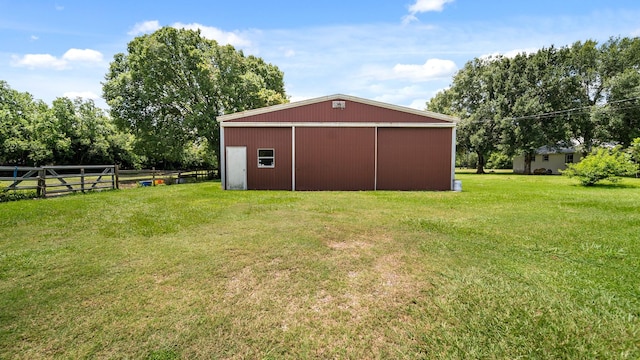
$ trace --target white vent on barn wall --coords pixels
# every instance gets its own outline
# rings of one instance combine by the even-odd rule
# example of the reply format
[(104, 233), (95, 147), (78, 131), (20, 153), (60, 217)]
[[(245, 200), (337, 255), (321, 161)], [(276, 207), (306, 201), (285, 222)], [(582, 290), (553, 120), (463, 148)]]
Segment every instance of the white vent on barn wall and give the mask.
[(346, 105), (346, 101), (332, 101), (332, 108), (335, 109), (345, 109)]

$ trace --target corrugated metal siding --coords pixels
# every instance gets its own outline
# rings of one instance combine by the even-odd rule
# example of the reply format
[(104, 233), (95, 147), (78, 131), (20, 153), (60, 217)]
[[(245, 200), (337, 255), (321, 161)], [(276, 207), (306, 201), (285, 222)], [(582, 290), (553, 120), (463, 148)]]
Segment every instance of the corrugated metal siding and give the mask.
[(373, 190), (375, 178), (375, 129), (371, 128), (296, 128), (296, 190)]
[[(247, 146), (247, 185), (248, 189), (257, 190), (291, 190), (292, 186), (292, 175), (291, 171), (292, 167), (291, 161), (292, 157), (291, 147), (292, 141), (291, 136), (292, 132), (291, 128), (227, 128), (224, 133), (225, 139), (225, 146)], [(257, 156), (258, 148), (273, 148), (275, 151), (275, 168), (258, 168), (257, 164), (258, 162)]]
[(241, 119), (229, 120), (226, 122), (399, 122), (448, 123), (445, 121), (441, 120), (404, 112), (346, 100), (346, 109), (336, 109), (332, 108), (332, 101), (328, 101), (262, 114), (244, 117)]
[(382, 190), (451, 190), (451, 151), (452, 129), (448, 128), (378, 128), (378, 172), (377, 189)]

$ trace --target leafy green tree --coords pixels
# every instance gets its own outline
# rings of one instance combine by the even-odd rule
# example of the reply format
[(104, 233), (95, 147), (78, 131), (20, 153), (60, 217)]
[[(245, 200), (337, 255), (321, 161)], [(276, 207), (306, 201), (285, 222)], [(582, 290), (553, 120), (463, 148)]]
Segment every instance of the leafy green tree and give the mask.
[(594, 117), (600, 120), (600, 122), (605, 124), (606, 131), (606, 140), (617, 143), (625, 147), (631, 145), (633, 139), (640, 136), (640, 72), (635, 68), (629, 68), (618, 74), (607, 81), (608, 88), (608, 92), (606, 97), (607, 105), (599, 109), (594, 113)]
[(28, 115), (28, 110), (33, 100), (26, 94), (22, 94), (10, 88), (6, 82), (0, 81), (0, 164), (17, 164), (26, 163), (28, 149), (27, 136), (25, 133), (29, 126)]
[(596, 41), (588, 40), (584, 42), (577, 41), (569, 47), (568, 68), (568, 76), (572, 77), (579, 86), (574, 94), (570, 94), (572, 102), (569, 106), (578, 110), (567, 112), (567, 121), (570, 128), (572, 140), (580, 144), (583, 156), (589, 154), (592, 148), (600, 145), (603, 141), (604, 129), (598, 119), (593, 116), (593, 109), (604, 100), (605, 90), (603, 52)]
[(218, 115), (286, 102), (282, 71), (256, 57), (246, 57), (230, 45), (220, 46), (214, 41), (203, 38), (198, 31), (165, 27), (151, 34), (138, 37), (129, 43), (127, 54), (116, 54), (103, 84), (103, 94), (111, 108), (111, 114), (118, 127), (134, 133), (136, 140), (134, 151), (153, 165), (168, 167), (179, 166), (186, 162), (187, 148), (193, 144), (205, 145), (219, 159), (219, 129), (216, 119)]
[(11, 89), (6, 82), (0, 80), (0, 164), (31, 165), (43, 164), (53, 160), (52, 148), (57, 142), (56, 120), (51, 114), (46, 104), (40, 100), (36, 101), (29, 93), (24, 93)]
[(92, 100), (85, 100), (78, 98), (73, 100), (64, 97), (53, 100), (52, 111), (58, 123), (58, 133), (61, 138), (58, 145), (54, 149), (56, 153), (56, 164), (106, 164), (117, 163), (124, 167), (135, 167), (138, 161), (132, 152), (133, 148), (133, 136), (124, 132), (119, 131), (113, 122), (102, 109), (98, 108)]
[(487, 155), (501, 150), (509, 157), (522, 154), (525, 159), (525, 173), (531, 173), (531, 161), (539, 147), (573, 146), (577, 141), (584, 155), (588, 154), (593, 147), (612, 142), (627, 146), (633, 138), (640, 136), (640, 42), (640, 38), (612, 38), (600, 46), (594, 41), (577, 42), (568, 47), (556, 48), (552, 46), (530, 54), (523, 53), (511, 58), (475, 59), (469, 62), (454, 77), (450, 88), (439, 93), (427, 103), (427, 109), (457, 116), (462, 119), (458, 128), (458, 148), (463, 152), (473, 152), (478, 154), (478, 172), (482, 172)]
[(592, 121), (595, 125), (597, 142), (602, 143), (613, 142), (627, 147), (634, 137), (640, 136), (638, 110), (640, 103), (637, 99), (640, 95), (640, 76), (637, 71), (640, 67), (640, 38), (618, 38), (611, 38), (598, 48), (598, 61), (599, 96), (591, 114)]
[(477, 156), (477, 173), (484, 173), (484, 167), (491, 153), (497, 150), (500, 137), (500, 120), (503, 108), (503, 79), (506, 75), (505, 71), (509, 60), (503, 57), (482, 59), (478, 58), (466, 63), (464, 67), (454, 76), (453, 82), (450, 88), (436, 95), (427, 105), (428, 110), (457, 116), (461, 118), (457, 131), (458, 137), (458, 149), (463, 152), (474, 152)]
[[(626, 69), (633, 68), (637, 69), (640, 64), (640, 37), (627, 38), (613, 37), (600, 46), (600, 67), (599, 69), (600, 75), (604, 81), (624, 72)], [(606, 91), (606, 87), (603, 91)]]
[(80, 141), (80, 135), (79, 122), (73, 102), (69, 99), (65, 97), (55, 99), (52, 103), (52, 107), (51, 111), (58, 122), (58, 130), (61, 134), (60, 146), (55, 147), (55, 157), (58, 164), (75, 164), (75, 151), (81, 151), (77, 143)]
[(117, 163), (126, 167), (136, 166), (139, 161), (132, 152), (133, 136), (118, 130), (105, 111), (97, 107), (92, 100), (60, 98), (53, 101), (52, 108), (40, 100), (34, 100), (29, 93), (22, 93), (10, 88), (6, 82), (0, 80), (0, 164), (11, 164), (27, 166), (50, 164), (108, 164)]
[(28, 158), (34, 164), (42, 165), (46, 163), (56, 163), (57, 148), (64, 148), (67, 144), (63, 135), (59, 131), (59, 123), (57, 117), (56, 119), (48, 105), (41, 100), (37, 100), (33, 102), (33, 111), (31, 114), (31, 121), (28, 130), (31, 141)]
[(630, 155), (622, 151), (620, 147), (616, 147), (612, 149), (597, 148), (589, 155), (576, 164), (569, 164), (566, 170), (562, 171), (562, 174), (571, 178), (577, 178), (583, 186), (591, 186), (601, 181), (605, 180), (614, 183), (618, 181), (623, 176), (629, 176), (635, 174), (637, 169), (636, 165), (632, 163)]
[[(554, 146), (561, 143), (568, 143), (570, 139), (570, 129), (568, 125), (566, 115), (553, 113), (571, 107), (574, 96), (579, 90), (579, 83), (569, 75), (567, 68), (569, 52), (567, 48), (558, 49), (552, 47), (544, 48), (533, 54), (527, 56), (523, 54), (517, 56), (511, 61), (510, 75), (507, 87), (508, 107), (513, 118), (503, 121), (503, 147), (508, 155), (525, 154), (525, 174), (531, 174), (531, 161), (537, 149), (543, 146)], [(542, 116), (536, 116), (536, 114), (547, 114)]]

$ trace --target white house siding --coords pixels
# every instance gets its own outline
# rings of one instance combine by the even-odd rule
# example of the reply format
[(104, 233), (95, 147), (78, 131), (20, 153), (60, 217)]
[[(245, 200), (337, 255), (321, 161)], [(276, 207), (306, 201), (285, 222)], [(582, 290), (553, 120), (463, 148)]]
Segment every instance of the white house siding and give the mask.
[[(548, 160), (544, 161), (544, 155), (537, 154), (531, 164), (531, 171), (533, 174), (534, 170), (542, 168), (551, 170), (553, 174), (560, 174), (559, 170), (564, 170), (566, 167), (565, 159), (567, 154), (563, 153), (558, 154), (548, 154)], [(513, 169), (514, 173), (524, 173), (525, 167), (524, 156), (516, 156), (513, 160)], [(576, 163), (580, 161), (581, 157), (580, 153), (573, 153), (573, 162)]]

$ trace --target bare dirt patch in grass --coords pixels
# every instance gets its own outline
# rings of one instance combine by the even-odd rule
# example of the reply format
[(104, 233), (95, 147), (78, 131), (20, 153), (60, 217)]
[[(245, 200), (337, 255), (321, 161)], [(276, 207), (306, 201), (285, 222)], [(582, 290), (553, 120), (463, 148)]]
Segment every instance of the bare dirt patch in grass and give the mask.
[(175, 358), (274, 359), (337, 358), (355, 359), (396, 358), (638, 358), (638, 253), (640, 181), (626, 178), (632, 188), (578, 188), (560, 177), (463, 176), (466, 190), (460, 193), (396, 192), (224, 192), (215, 184), (167, 186), (44, 200), (0, 204), (0, 224), (4, 230), (0, 254), (0, 358)]
[(327, 246), (333, 250), (356, 250), (369, 248), (372, 246), (371, 244), (359, 241), (347, 242), (344, 241), (340, 242), (335, 242), (331, 241), (327, 243)]

